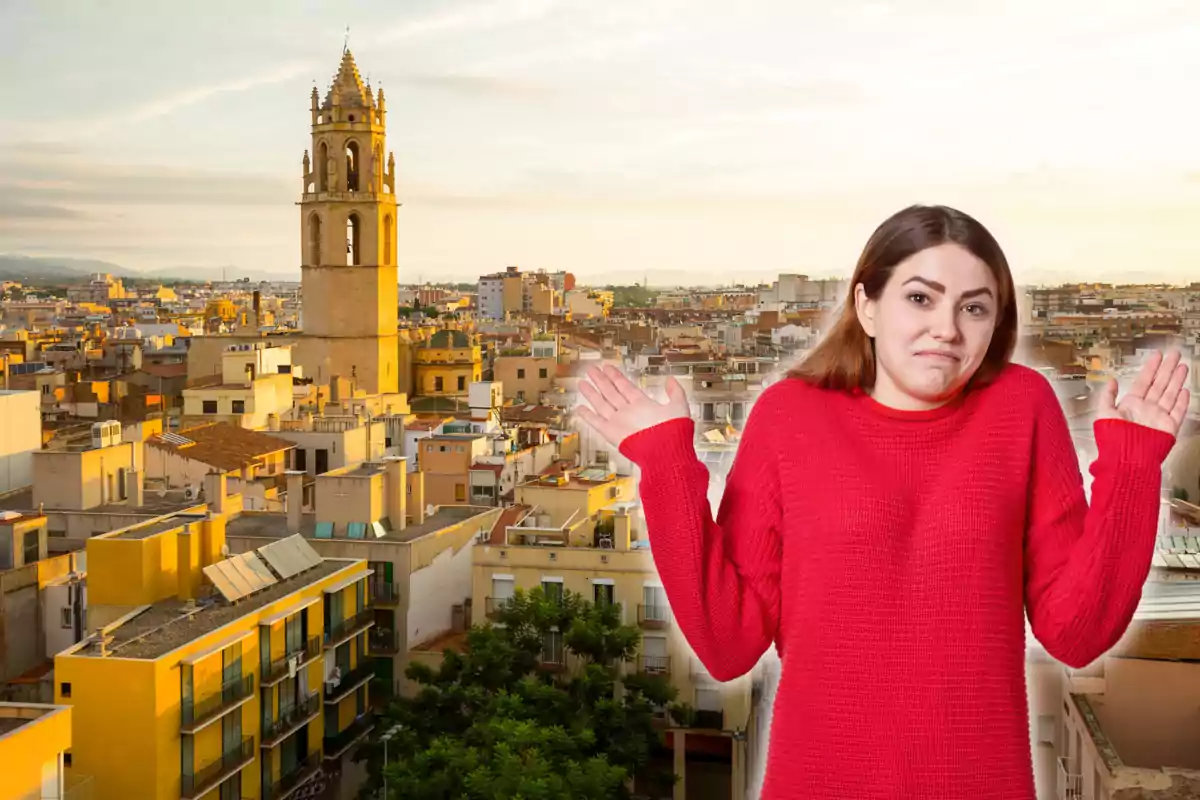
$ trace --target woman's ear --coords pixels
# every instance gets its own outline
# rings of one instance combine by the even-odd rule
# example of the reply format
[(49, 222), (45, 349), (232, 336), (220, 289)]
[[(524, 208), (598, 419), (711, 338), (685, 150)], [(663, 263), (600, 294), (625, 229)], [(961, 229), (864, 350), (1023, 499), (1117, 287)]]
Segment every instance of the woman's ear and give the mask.
[(875, 316), (877, 304), (867, 296), (864, 285), (860, 282), (855, 287), (854, 295), (855, 301), (855, 308), (858, 319), (868, 337), (875, 338)]

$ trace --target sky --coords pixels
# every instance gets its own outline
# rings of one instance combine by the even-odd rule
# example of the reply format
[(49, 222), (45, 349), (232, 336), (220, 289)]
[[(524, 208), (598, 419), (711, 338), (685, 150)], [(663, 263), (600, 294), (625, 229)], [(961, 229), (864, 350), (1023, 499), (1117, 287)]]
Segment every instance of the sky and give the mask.
[(1200, 277), (1200, 125), (1194, 79), (1200, 72), (1200, 3), (1122, 0), (897, 0), (876, 2), (811, 0), (429, 0), (334, 2), (271, 0), (177, 4), (148, 0), (6, 0), (0, 7), (0, 253), (97, 258), (139, 270), (197, 266), (299, 274), (301, 159), (311, 145), (309, 99), (314, 83), (325, 96), (347, 39), (362, 75), (388, 94), (388, 146), (396, 159), (400, 281), (470, 280), (505, 267), (572, 271), (581, 282), (758, 282), (782, 272), (845, 277), (874, 227), (909, 202), (946, 203), (976, 216), (997, 235), (1020, 282), (1094, 281), (1187, 282)]

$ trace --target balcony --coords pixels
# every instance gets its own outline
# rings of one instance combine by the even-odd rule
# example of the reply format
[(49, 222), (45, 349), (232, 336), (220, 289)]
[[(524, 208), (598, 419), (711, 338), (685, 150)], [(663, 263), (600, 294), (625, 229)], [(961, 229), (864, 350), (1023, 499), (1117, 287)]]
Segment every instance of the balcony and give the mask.
[(488, 618), (494, 620), (498, 618), (500, 613), (506, 604), (511, 598), (505, 598), (487, 597), (485, 601), (485, 613)]
[(337, 623), (325, 631), (324, 639), (325, 649), (332, 649), (352, 638), (373, 625), (373, 610), (367, 608)]
[(324, 759), (329, 760), (335, 760), (339, 758), (369, 733), (374, 727), (374, 713), (369, 711), (360, 716), (345, 729), (331, 737), (324, 737)]
[(239, 746), (230, 749), (200, 769), (194, 772), (184, 771), (181, 777), (181, 800), (194, 800), (200, 797), (253, 762), (255, 757), (254, 741), (253, 737), (244, 737)]
[(327, 680), (324, 687), (325, 703), (337, 703), (350, 695), (374, 676), (374, 666), (372, 662), (365, 660), (361, 664), (342, 675), (336, 680)]
[(658, 630), (668, 627), (670, 620), (670, 611), (668, 607), (664, 605), (644, 605), (638, 604), (638, 625), (644, 629)]
[(399, 586), (394, 583), (374, 583), (370, 585), (373, 606), (394, 606), (400, 604), (400, 595)]
[(185, 734), (194, 734), (208, 725), (247, 702), (254, 695), (254, 677), (252, 674), (228, 681), (220, 689), (197, 704), (192, 698), (184, 699), (181, 710), (181, 732)]
[(303, 648), (288, 653), (281, 658), (271, 663), (260, 685), (262, 687), (272, 686), (287, 678), (292, 674), (289, 663), (293, 658), (297, 659), (296, 667), (297, 671), (320, 657), (322, 650), (321, 637), (314, 636), (309, 638), (306, 644)]
[(269, 787), (263, 794), (263, 800), (284, 800), (316, 774), (320, 768), (321, 758), (320, 753), (312, 753), (304, 761), (297, 763), (293, 769)]
[(720, 730), (724, 730), (724, 712), (720, 710), (696, 710), (695, 717), (694, 728)]
[(651, 675), (657, 675), (670, 676), (670, 656), (638, 655), (638, 671)]
[(1084, 800), (1082, 775), (1070, 773), (1066, 758), (1060, 756), (1057, 760), (1057, 792), (1056, 797), (1060, 800)]
[(372, 655), (390, 656), (398, 654), (400, 650), (400, 639), (397, 631), (392, 631), (376, 627), (368, 633), (368, 652)]
[(275, 747), (301, 726), (314, 719), (321, 709), (321, 699), (318, 693), (314, 693), (290, 708), (285, 708), (280, 715), (262, 730), (261, 741), (261, 748), (268, 749)]

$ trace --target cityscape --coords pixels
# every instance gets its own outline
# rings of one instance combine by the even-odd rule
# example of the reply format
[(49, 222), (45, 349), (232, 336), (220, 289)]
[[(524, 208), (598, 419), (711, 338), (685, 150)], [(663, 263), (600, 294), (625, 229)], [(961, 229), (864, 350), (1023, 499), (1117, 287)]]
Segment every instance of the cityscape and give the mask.
[[(0, 255), (0, 798), (94, 800), (472, 797), (468, 775), (502, 788), (489, 795), (750, 800), (757, 797), (780, 661), (769, 654), (750, 675), (723, 684), (709, 675), (673, 623), (638, 500), (638, 470), (577, 420), (578, 384), (589, 367), (612, 364), (653, 393), (672, 375), (686, 387), (715, 508), (754, 399), (818, 342), (848, 290), (846, 275), (779, 273), (769, 281), (582, 280), (572, 272), (494, 262), (469, 281), (414, 276), (402, 259), (402, 153), (389, 149), (396, 109), (347, 44), (291, 122), (307, 131), (308, 147), (295, 155), (294, 246), (300, 281), (261, 275), (155, 275), (76, 258)], [(1133, 627), (1105, 657), (1081, 670), (1059, 664), (1028, 636), (1030, 723), (1039, 800), (1175, 800), (1200, 794), (1200, 386), (1190, 370), (1193, 407), (1164, 474), (1156, 554)], [(1088, 483), (1097, 397), (1110, 376), (1126, 385), (1147, 353), (1176, 347), (1191, 362), (1200, 354), (1200, 283), (1057, 282), (1019, 285), (1021, 335), (1015, 359), (1043, 373), (1058, 391)]]

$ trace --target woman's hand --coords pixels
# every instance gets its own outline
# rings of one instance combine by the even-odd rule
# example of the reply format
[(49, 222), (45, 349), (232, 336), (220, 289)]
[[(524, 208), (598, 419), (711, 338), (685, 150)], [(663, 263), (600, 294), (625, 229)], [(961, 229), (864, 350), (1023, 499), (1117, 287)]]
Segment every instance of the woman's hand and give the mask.
[(690, 408), (683, 388), (673, 376), (668, 376), (666, 383), (666, 402), (660, 402), (650, 397), (614, 366), (592, 367), (585, 372), (588, 380), (580, 381), (579, 388), (591, 407), (578, 406), (578, 415), (616, 448), (629, 435), (671, 419), (690, 417)]
[(1111, 378), (1099, 400), (1097, 419), (1121, 419), (1165, 432), (1177, 437), (1189, 406), (1190, 390), (1183, 388), (1188, 372), (1187, 364), (1180, 363), (1180, 353), (1174, 350), (1164, 358), (1162, 352), (1156, 351), (1150, 355), (1134, 383), (1121, 401), (1117, 402), (1118, 387), (1115, 379)]

